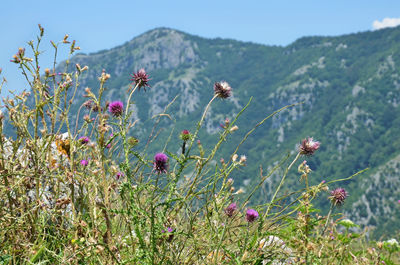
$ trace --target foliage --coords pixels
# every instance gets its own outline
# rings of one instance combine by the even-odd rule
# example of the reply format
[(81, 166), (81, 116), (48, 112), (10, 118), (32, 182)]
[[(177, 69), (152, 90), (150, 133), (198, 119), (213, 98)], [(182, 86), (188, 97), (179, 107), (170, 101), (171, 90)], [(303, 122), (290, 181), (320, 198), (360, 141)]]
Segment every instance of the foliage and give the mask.
[[(158, 154), (153, 157), (148, 148), (149, 144), (160, 139), (154, 129), (161, 122), (169, 118), (168, 107), (153, 118), (154, 126), (145, 144), (140, 144), (145, 138), (134, 138), (128, 133), (139, 129), (137, 123), (131, 120), (133, 113), (130, 107), (138, 93), (147, 94), (137, 89), (142, 83), (135, 81), (127, 89), (129, 96), (123, 103), (116, 97), (110, 105), (103, 94), (111, 76), (103, 71), (98, 79), (100, 88), (96, 91), (86, 88), (79, 111), (86, 113), (81, 121), (71, 119), (70, 112), (76, 98), (81, 76), (88, 69), (77, 64), (72, 72), (68, 71), (68, 60), (64, 72), (56, 73), (56, 66), (41, 73), (39, 63), (39, 46), (45, 30), (39, 25), (40, 33), (36, 43), (29, 42), (34, 58), (27, 57), (24, 49), (20, 49), (14, 58), (30, 86), (30, 91), (4, 100), (10, 122), (15, 133), (15, 138), (4, 136), (1, 123), (0, 151), (1, 189), (0, 225), (0, 263), (5, 264), (281, 264), (374, 264), (384, 261), (388, 264), (398, 262), (399, 246), (396, 240), (375, 243), (366, 241), (364, 232), (356, 233), (351, 230), (356, 225), (335, 213), (337, 203), (332, 202), (328, 216), (320, 215), (312, 204), (319, 195), (328, 202), (328, 185), (334, 185), (338, 181), (347, 181), (363, 171), (344, 179), (310, 185), (309, 178), (311, 171), (306, 162), (299, 163), (298, 172), (302, 183), (288, 194), (280, 192), (285, 180), (297, 175), (292, 169), (303, 155), (312, 155), (320, 146), (307, 137), (295, 154), (288, 154), (266, 172), (262, 172), (251, 192), (244, 193), (244, 199), (240, 199), (241, 189), (236, 191), (232, 174), (251, 163), (245, 156), (238, 157), (237, 150), (255, 130), (250, 130), (238, 143), (232, 153), (219, 163), (215, 161), (228, 138), (237, 133), (237, 123), (248, 108), (250, 102), (231, 119), (226, 121), (214, 146), (206, 150), (199, 139), (200, 131), (212, 104), (219, 99), (217, 94), (211, 97), (192, 132), (175, 133), (174, 129)], [(284, 172), (269, 203), (256, 205), (251, 199), (271, 176), (280, 170)], [(70, 43), (67, 36), (59, 43), (52, 43), (57, 54), (60, 45), (69, 45), (71, 56), (78, 48), (75, 42)], [(289, 105), (274, 112), (259, 122), (256, 127), (268, 122), (280, 112), (297, 106)]]

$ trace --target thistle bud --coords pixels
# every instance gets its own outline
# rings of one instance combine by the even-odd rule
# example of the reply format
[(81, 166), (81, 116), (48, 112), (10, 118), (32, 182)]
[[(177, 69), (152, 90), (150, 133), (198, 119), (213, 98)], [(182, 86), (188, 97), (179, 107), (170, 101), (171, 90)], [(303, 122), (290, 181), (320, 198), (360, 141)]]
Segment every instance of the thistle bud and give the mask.
[(63, 42), (64, 43), (71, 43), (68, 41), (67, 40), (69, 36), (67, 33), (64, 37)]
[(234, 125), (230, 130), (230, 132), (233, 132), (239, 129), (237, 125)]
[(84, 122), (85, 121), (88, 123), (92, 122), (91, 121), (89, 115), (84, 115), (83, 120), (84, 118)]
[(241, 164), (245, 164), (246, 160), (247, 162), (247, 157), (245, 155), (241, 155), (239, 162)]
[(236, 161), (238, 157), (237, 153), (236, 155), (235, 153), (232, 157), (232, 161), (235, 162), (236, 162)]
[(183, 141), (187, 142), (186, 141), (190, 140), (191, 136), (190, 132), (187, 130), (183, 130), (180, 135), (180, 137)]
[(44, 34), (44, 28), (40, 25), (42, 24), (38, 24), (38, 25), (40, 32), (40, 33), (41, 38)]
[(44, 69), (46, 77), (50, 76), (50, 69), (49, 68), (45, 68), (45, 71)]

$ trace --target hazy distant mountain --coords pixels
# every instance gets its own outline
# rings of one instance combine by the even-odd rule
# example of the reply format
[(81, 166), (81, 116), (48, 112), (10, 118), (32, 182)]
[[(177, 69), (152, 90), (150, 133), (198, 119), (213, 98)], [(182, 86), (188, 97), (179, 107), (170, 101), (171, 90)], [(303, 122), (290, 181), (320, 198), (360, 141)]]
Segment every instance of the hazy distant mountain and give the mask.
[[(230, 137), (232, 143), (237, 143), (256, 123), (275, 110), (288, 104), (299, 102), (305, 103), (283, 112), (258, 128), (238, 152), (247, 156), (247, 167), (236, 173), (235, 185), (240, 186), (252, 185), (259, 176), (260, 165), (266, 170), (290, 151), (294, 151), (302, 138), (312, 136), (321, 142), (321, 148), (315, 156), (307, 159), (313, 171), (311, 182), (316, 183), (349, 176), (368, 166), (372, 169), (352, 180), (338, 185), (347, 187), (350, 195), (345, 207), (349, 217), (363, 224), (377, 226), (379, 234), (400, 226), (400, 166), (400, 28), (396, 28), (332, 37), (304, 37), (285, 47), (269, 46), (224, 39), (208, 39), (165, 28), (160, 28), (145, 33), (118, 47), (86, 55), (81, 53), (71, 59), (71, 64), (89, 65), (89, 70), (81, 83), (81, 89), (78, 93), (79, 104), (83, 103), (84, 88), (88, 86), (95, 91), (98, 85), (98, 77), (104, 68), (111, 76), (104, 100), (126, 100), (130, 74), (144, 67), (151, 77), (151, 88), (134, 95), (135, 107), (134, 119), (141, 120), (132, 133), (145, 142), (153, 124), (152, 116), (161, 112), (175, 97), (179, 95), (168, 111), (172, 119), (162, 119), (160, 139), (166, 139), (173, 128), (175, 133), (168, 145), (168, 151), (175, 152), (179, 150), (178, 134), (183, 129), (194, 130), (195, 122), (199, 119), (204, 107), (213, 95), (213, 85), (215, 81), (226, 80), (233, 87), (233, 97), (226, 100), (218, 100), (212, 106), (199, 139), (207, 145), (215, 144), (221, 124), (226, 117), (232, 118), (248, 101), (250, 97), (254, 97), (250, 106), (238, 120), (239, 130)], [(277, 187), (278, 174), (265, 183), (265, 193), (260, 195), (261, 200), (269, 198), (271, 189)], [(288, 179), (287, 185), (303, 187), (297, 174), (293, 173)], [(222, 150), (226, 159), (235, 146), (228, 143)], [(163, 142), (159, 141), (150, 150), (160, 149)]]

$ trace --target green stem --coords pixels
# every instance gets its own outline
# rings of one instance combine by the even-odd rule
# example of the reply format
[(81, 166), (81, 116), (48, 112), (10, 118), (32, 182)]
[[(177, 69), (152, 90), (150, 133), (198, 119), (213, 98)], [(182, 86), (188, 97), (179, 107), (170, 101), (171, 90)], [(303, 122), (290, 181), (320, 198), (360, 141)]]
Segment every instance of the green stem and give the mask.
[(270, 202), (266, 212), (264, 216), (264, 220), (266, 218), (270, 211), (272, 207), (274, 200), (275, 200), (278, 193), (284, 183), (284, 181), (288, 173), (291, 168), (299, 158), (300, 156), (300, 151), (296, 156), (294, 160), (292, 162), (287, 168), (282, 178), (280, 183), (273, 196)]
[(333, 210), (334, 205), (335, 204), (331, 203), (330, 210), (329, 210), (325, 225), (321, 235), (323, 236), (327, 228), (331, 214)]

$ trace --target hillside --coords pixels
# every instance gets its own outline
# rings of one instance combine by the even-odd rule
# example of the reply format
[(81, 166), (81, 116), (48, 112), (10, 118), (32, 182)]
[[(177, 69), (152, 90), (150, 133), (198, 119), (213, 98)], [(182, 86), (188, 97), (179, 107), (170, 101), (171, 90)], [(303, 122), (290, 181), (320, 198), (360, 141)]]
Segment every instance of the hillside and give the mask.
[[(163, 118), (160, 125), (161, 131), (159, 138), (167, 139), (173, 129), (173, 140), (168, 143), (167, 150), (177, 152), (180, 147), (176, 137), (182, 129), (194, 130), (196, 120), (200, 118), (203, 108), (211, 98), (214, 81), (226, 80), (233, 87), (233, 97), (213, 103), (199, 137), (206, 147), (215, 142), (221, 125), (226, 117), (231, 119), (253, 98), (250, 105), (239, 119), (239, 130), (230, 136), (233, 143), (238, 141), (262, 119), (274, 111), (289, 104), (304, 102), (281, 113), (259, 127), (240, 149), (238, 153), (247, 155), (247, 167), (235, 175), (235, 185), (245, 189), (255, 183), (261, 166), (266, 170), (288, 153), (295, 150), (301, 139), (311, 135), (322, 143), (317, 156), (307, 159), (312, 170), (312, 183), (347, 177), (362, 169), (370, 167), (367, 172), (343, 184), (349, 191), (350, 197), (344, 207), (348, 217), (361, 224), (377, 227), (377, 235), (390, 233), (394, 227), (400, 228), (400, 209), (397, 201), (400, 197), (399, 175), (400, 171), (400, 28), (396, 28), (332, 37), (304, 37), (285, 47), (263, 45), (223, 39), (207, 39), (166, 28), (159, 28), (143, 34), (120, 46), (90, 54), (78, 54), (71, 59), (71, 67), (77, 63), (89, 66), (88, 72), (83, 76), (77, 96), (78, 100), (72, 113), (77, 114), (79, 106), (86, 100), (83, 96), (85, 86), (96, 90), (102, 69), (111, 74), (103, 100), (126, 100), (131, 74), (141, 68), (146, 69), (152, 79), (147, 92), (134, 94), (134, 119), (139, 121), (131, 133), (144, 144), (154, 124), (153, 116), (160, 113), (178, 95), (168, 111), (172, 119)], [(261, 202), (271, 197), (270, 191), (276, 187), (279, 175), (275, 175), (265, 183), (265, 192), (258, 197)], [(223, 146), (221, 157), (227, 159), (236, 146)], [(298, 175), (288, 177), (287, 185), (298, 185)], [(162, 148), (161, 142), (150, 146), (150, 150), (158, 150)]]

